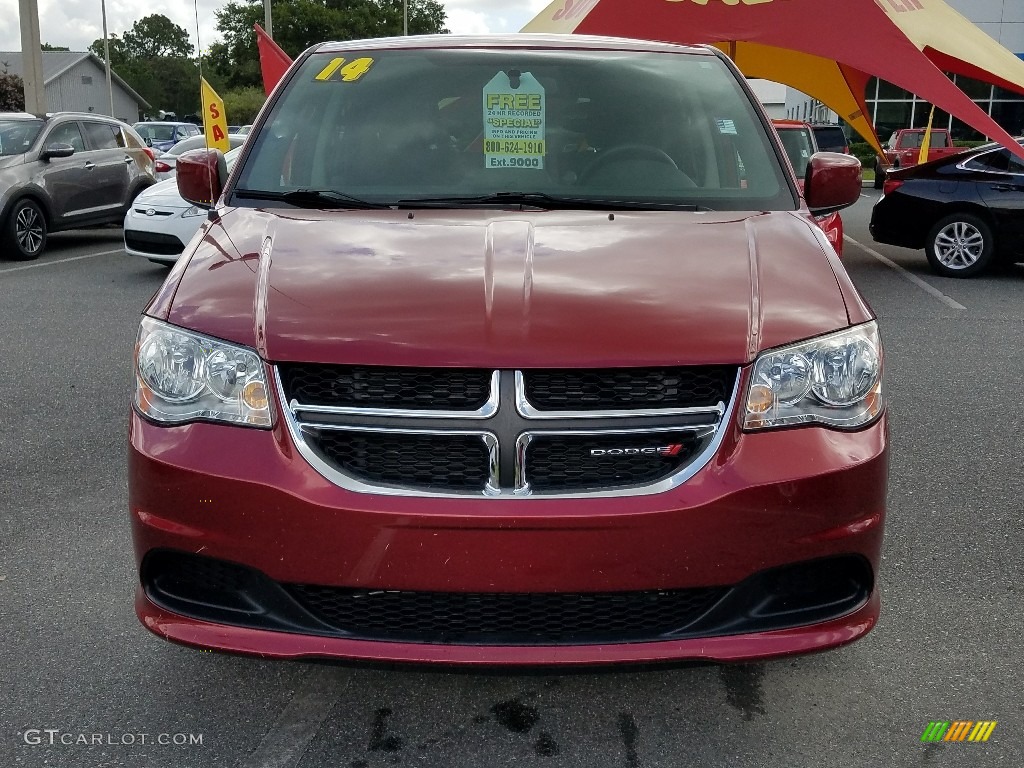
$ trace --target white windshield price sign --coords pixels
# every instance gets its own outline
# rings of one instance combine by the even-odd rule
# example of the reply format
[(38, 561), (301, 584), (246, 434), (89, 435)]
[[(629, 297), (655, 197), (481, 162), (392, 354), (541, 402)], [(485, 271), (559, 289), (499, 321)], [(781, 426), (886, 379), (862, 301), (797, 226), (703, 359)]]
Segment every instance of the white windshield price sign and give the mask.
[(500, 72), (486, 84), (483, 90), (483, 110), (485, 167), (490, 168), (520, 168), (543, 169), (546, 151), (545, 140), (545, 121), (546, 105), (544, 88), (531, 74), (511, 70), (507, 72)]

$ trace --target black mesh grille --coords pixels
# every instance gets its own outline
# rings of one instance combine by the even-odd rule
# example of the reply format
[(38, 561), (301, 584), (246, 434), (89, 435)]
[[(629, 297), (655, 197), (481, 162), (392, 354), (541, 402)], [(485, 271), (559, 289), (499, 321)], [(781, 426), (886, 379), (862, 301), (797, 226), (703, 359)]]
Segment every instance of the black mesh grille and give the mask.
[(728, 590), (719, 588), (613, 593), (511, 594), (494, 593), (450, 593), (354, 590), (320, 586), (292, 585), (285, 588), (319, 620), (332, 627), (361, 638), (416, 642), (496, 644), (541, 644), (649, 641), (687, 627), (707, 611)]
[(532, 405), (541, 410), (586, 410), (708, 407), (727, 401), (735, 381), (736, 368), (727, 366), (575, 370), (571, 369), (524, 371), (526, 395)]
[(651, 433), (622, 435), (579, 435), (536, 436), (526, 450), (526, 476), (532, 489), (539, 491), (597, 490), (603, 488), (648, 484), (669, 476), (690, 461), (700, 444), (691, 433)]
[(306, 405), (435, 410), (476, 410), (487, 402), (490, 392), (491, 371), (474, 369), (369, 367), (310, 364), (285, 364), (280, 367), (286, 397)]
[(316, 448), (328, 462), (347, 474), (368, 482), (438, 490), (483, 490), (489, 477), (489, 456), (487, 448), (479, 436), (398, 434), (373, 432), (354, 432), (308, 429), (306, 433), (308, 442)]
[(124, 230), (124, 237), (127, 248), (141, 252), (162, 255), (171, 255), (182, 254), (185, 245), (176, 236), (133, 230)]

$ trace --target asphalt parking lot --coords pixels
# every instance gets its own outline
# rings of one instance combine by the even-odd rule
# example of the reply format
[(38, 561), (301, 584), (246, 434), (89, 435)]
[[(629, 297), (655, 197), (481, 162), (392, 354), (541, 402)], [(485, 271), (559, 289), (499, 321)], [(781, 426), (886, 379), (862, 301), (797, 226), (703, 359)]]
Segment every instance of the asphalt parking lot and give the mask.
[[(0, 766), (364, 768), (385, 765), (462, 766), (911, 766), (1024, 766), (1021, 519), (1024, 508), (1024, 407), (1024, 266), (965, 282), (933, 277), (921, 253), (872, 244), (866, 225), (874, 192), (865, 188), (864, 200), (844, 214), (848, 236), (844, 263), (879, 317), (886, 349), (892, 449), (889, 515), (882, 576), (882, 622), (866, 639), (838, 651), (757, 665), (703, 666), (562, 674), (479, 674), (273, 662), (198, 652), (157, 640), (137, 623), (131, 602), (135, 578), (127, 520), (126, 419), (131, 381), (130, 357), (140, 309), (166, 276), (166, 269), (124, 255), (117, 228), (55, 235), (44, 258), (34, 263), (0, 263)], [(921, 733), (932, 720), (998, 721), (989, 742), (922, 744)]]

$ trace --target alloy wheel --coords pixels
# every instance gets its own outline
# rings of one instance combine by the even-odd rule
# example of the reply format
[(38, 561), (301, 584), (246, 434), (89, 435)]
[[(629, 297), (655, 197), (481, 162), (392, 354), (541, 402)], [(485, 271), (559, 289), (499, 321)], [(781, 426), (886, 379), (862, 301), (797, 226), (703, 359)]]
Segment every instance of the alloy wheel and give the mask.
[(34, 254), (42, 247), (44, 236), (44, 227), (41, 215), (33, 206), (24, 206), (17, 214), (15, 222), (15, 235), (18, 243), (26, 254)]
[(952, 270), (961, 270), (973, 266), (983, 254), (985, 246), (984, 236), (976, 227), (969, 223), (961, 221), (953, 221), (938, 232), (935, 237), (934, 246), (935, 256), (942, 265)]

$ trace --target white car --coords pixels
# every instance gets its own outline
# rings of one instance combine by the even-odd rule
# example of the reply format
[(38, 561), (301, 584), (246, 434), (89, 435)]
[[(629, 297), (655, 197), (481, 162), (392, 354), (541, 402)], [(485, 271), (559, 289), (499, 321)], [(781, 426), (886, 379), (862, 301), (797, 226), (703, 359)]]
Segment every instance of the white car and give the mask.
[[(125, 217), (123, 226), (125, 249), (128, 254), (145, 258), (157, 263), (172, 264), (180, 257), (186, 246), (199, 229), (207, 212), (190, 204), (181, 198), (178, 191), (176, 178), (172, 178), (151, 186), (136, 198)], [(225, 155), (228, 170), (232, 167), (241, 149), (236, 147)]]
[[(205, 135), (201, 135), (187, 138), (179, 142), (164, 153), (157, 156), (155, 164), (156, 178), (160, 181), (174, 178), (176, 173), (176, 164), (178, 156), (187, 151), (206, 147)], [(246, 137), (241, 134), (228, 134), (229, 149), (234, 149), (242, 145)]]

